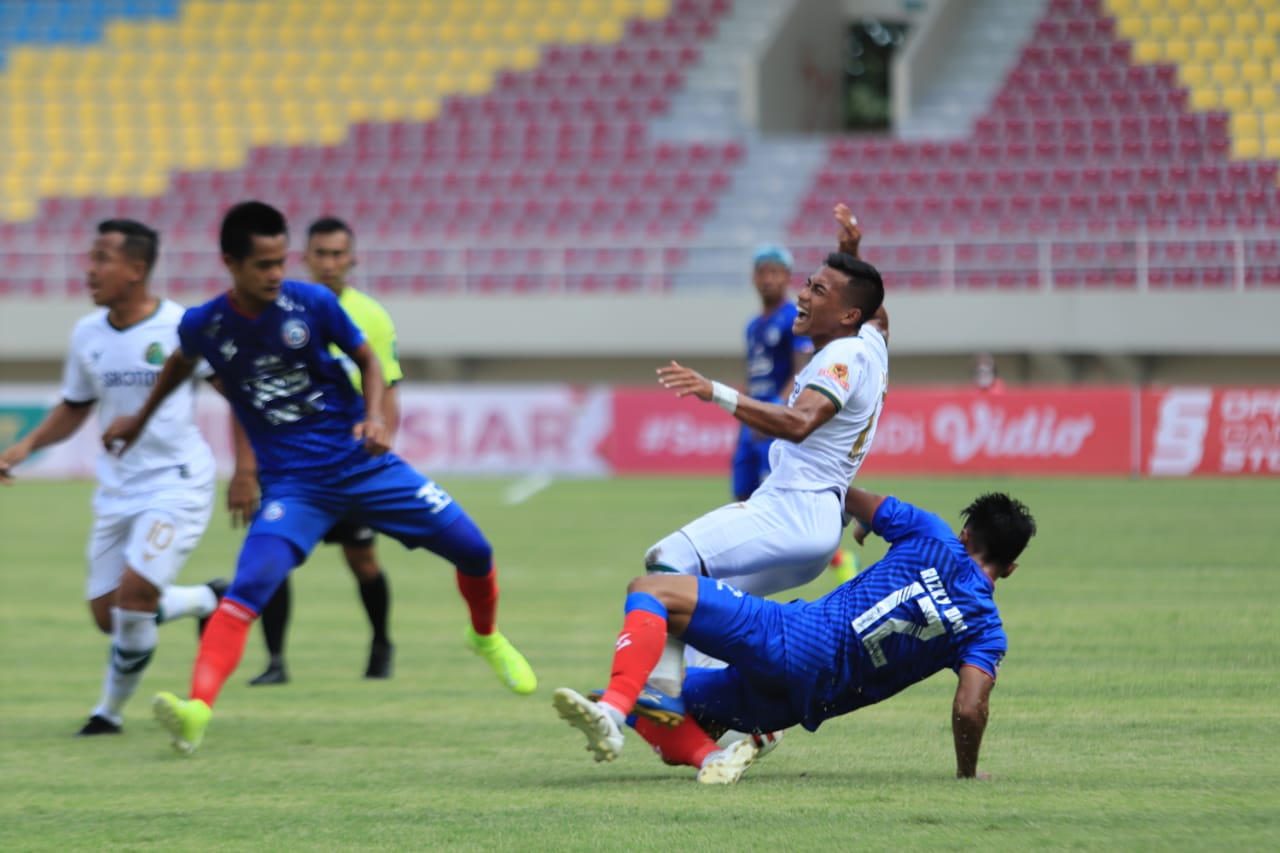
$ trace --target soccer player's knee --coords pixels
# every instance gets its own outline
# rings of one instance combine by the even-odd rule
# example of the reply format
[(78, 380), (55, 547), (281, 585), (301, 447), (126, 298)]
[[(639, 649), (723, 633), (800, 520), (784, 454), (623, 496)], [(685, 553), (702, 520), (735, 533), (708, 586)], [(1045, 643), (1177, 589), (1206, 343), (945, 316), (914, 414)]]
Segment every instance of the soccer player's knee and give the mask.
[(701, 559), (690, 540), (684, 535), (678, 532), (668, 536), (648, 550), (645, 557), (645, 569), (650, 574), (676, 574), (699, 575), (701, 568)]

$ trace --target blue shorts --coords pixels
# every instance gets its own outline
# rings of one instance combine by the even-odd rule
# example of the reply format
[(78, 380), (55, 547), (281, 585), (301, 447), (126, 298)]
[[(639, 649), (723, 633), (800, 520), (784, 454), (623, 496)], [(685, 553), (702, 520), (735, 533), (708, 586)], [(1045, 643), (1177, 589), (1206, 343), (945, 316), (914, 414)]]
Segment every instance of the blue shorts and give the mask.
[(790, 605), (747, 595), (726, 583), (700, 576), (697, 604), (682, 639), (699, 650), (729, 663), (725, 669), (688, 668), (682, 691), (686, 708), (700, 723), (724, 725), (737, 730), (769, 732), (799, 724), (804, 716), (794, 705), (788, 685), (783, 624)]
[(389, 452), (337, 480), (317, 481), (295, 476), (261, 477), (262, 498), (260, 508), (250, 527), (249, 535), (266, 534), (284, 538), (305, 554), (309, 553), (339, 519), (370, 527), (394, 538), (409, 548), (427, 547), (428, 540), (466, 513), (438, 484), (420, 474), (400, 458)]
[(740, 429), (738, 441), (732, 461), (732, 481), (733, 495), (735, 499), (742, 500), (750, 496), (770, 472), (769, 453), (773, 438), (763, 437), (744, 425)]

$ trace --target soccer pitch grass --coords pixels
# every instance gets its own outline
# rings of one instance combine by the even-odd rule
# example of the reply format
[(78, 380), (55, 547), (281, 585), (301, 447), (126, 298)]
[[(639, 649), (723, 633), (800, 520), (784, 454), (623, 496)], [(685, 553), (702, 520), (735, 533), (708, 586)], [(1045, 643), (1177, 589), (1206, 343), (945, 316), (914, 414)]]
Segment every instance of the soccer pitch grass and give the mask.
[[(149, 696), (163, 688), (185, 695), (195, 644), (193, 620), (163, 626), (156, 658), (130, 707), (123, 737), (73, 739), (96, 699), (107, 647), (81, 600), (90, 484), (26, 482), (0, 492), (0, 663), (0, 850), (600, 850), (1280, 849), (1280, 647), (1277, 630), (1280, 480), (870, 480), (863, 485), (925, 505), (951, 519), (979, 490), (1006, 489), (1029, 504), (1041, 526), (1016, 575), (996, 590), (1012, 646), (993, 700), (980, 766), (992, 782), (955, 781), (948, 708), (956, 679), (945, 672), (880, 705), (828, 722), (815, 735), (797, 730), (732, 788), (700, 788), (689, 768), (667, 768), (634, 736), (617, 762), (597, 766), (549, 704), (554, 687), (592, 688), (605, 683), (625, 586), (652, 542), (724, 499), (723, 479), (557, 482), (521, 504), (503, 504), (508, 481), (463, 480), (444, 483), (492, 537), (501, 573), (500, 626), (533, 662), (541, 681), (534, 696), (511, 695), (462, 644), (465, 611), (445, 563), (380, 539), (392, 591), (396, 673), (388, 683), (362, 680), (369, 634), (354, 586), (337, 549), (323, 546), (295, 576), (289, 686), (249, 688), (266, 657), (255, 627), (243, 663), (222, 694), (204, 747), (192, 758), (178, 758), (150, 717)], [(221, 509), (182, 576), (187, 584), (230, 573), (240, 538)], [(795, 595), (814, 598), (832, 587), (828, 574)], [(864, 565), (884, 551), (878, 542), (860, 553)]]

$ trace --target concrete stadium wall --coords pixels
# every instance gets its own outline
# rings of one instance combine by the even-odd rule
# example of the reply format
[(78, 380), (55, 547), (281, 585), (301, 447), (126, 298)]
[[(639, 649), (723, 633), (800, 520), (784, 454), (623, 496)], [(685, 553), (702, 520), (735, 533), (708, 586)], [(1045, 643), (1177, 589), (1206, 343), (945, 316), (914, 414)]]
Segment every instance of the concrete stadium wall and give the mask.
[[(1280, 292), (1209, 292), (1100, 294), (1069, 292), (896, 294), (888, 300), (896, 381), (962, 381), (972, 353), (986, 351), (999, 355), (1003, 374), (1015, 381), (1162, 381), (1274, 382), (1280, 374)], [(690, 361), (708, 373), (730, 379), (740, 375), (743, 328), (756, 308), (755, 295), (745, 283), (740, 293), (685, 296), (394, 298), (383, 300), (397, 323), (401, 351), (412, 378), (475, 381), (652, 381), (654, 366), (671, 358)], [(90, 308), (85, 302), (65, 300), (14, 301), (0, 302), (0, 380), (55, 378), (72, 324)]]

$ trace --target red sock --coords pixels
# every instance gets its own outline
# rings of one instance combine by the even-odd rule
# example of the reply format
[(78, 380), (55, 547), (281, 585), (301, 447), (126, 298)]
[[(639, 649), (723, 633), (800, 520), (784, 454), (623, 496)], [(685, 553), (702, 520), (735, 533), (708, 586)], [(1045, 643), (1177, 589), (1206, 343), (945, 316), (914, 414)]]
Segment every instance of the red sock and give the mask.
[(634, 728), (655, 750), (667, 762), (673, 764), (683, 764), (699, 768), (708, 755), (719, 749), (719, 745), (705, 733), (692, 717), (686, 716), (679, 725), (672, 727), (664, 726), (644, 718), (637, 718)]
[(610, 682), (600, 701), (608, 703), (625, 714), (630, 713), (648, 677), (660, 659), (667, 637), (667, 619), (644, 609), (635, 609), (626, 614), (623, 627), (617, 639)]
[(206, 626), (193, 670), (190, 695), (191, 699), (199, 699), (212, 706), (225, 682), (234, 671), (241, 659), (249, 630), (258, 614), (246, 606), (232, 600), (224, 598)]
[(490, 573), (479, 577), (456, 572), (457, 584), (460, 592), (469, 607), (472, 627), (478, 635), (491, 635), (495, 630), (498, 589), (496, 581), (496, 568), (491, 568)]

